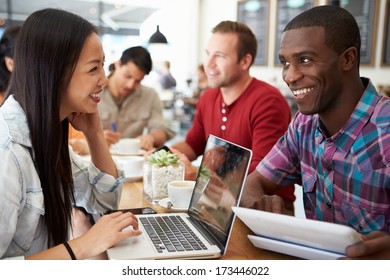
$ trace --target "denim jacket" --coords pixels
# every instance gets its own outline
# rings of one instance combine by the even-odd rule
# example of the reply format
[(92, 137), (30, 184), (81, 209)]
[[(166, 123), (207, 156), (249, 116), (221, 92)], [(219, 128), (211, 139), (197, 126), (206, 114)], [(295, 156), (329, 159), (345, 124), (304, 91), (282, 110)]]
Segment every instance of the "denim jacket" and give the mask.
[[(0, 159), (1, 163), (0, 174), (0, 259), (21, 256), (28, 256), (41, 251), (47, 248), (47, 230), (43, 217), (45, 213), (43, 193), (38, 175), (29, 151), (32, 146), (26, 116), (20, 105), (11, 95), (0, 108)], [(100, 171), (91, 163), (87, 166), (81, 158), (70, 149), (70, 153), (75, 191), (76, 206), (84, 207), (90, 214), (102, 213), (109, 209), (116, 208), (119, 202), (122, 188), (123, 176), (117, 179)], [(124, 175), (121, 170), (119, 175)]]

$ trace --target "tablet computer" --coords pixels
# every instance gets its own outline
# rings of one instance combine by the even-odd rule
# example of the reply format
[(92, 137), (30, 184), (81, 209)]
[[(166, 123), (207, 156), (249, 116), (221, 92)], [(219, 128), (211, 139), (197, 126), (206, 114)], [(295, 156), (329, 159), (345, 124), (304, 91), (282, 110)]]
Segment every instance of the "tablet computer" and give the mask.
[(361, 235), (351, 227), (343, 225), (314, 220), (296, 218), (296, 217), (239, 207), (233, 207), (233, 210), (240, 219), (252, 230), (255, 235), (248, 236), (251, 242), (257, 247), (286, 254), (295, 256), (306, 259), (335, 259), (345, 256), (345, 250), (348, 246), (362, 241)]

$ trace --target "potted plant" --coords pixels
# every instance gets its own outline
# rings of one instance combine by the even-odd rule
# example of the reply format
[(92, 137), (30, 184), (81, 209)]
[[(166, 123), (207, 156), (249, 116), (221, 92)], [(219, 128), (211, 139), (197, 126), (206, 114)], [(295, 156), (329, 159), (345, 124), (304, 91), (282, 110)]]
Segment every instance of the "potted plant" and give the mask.
[(177, 155), (165, 150), (160, 150), (155, 152), (148, 156), (144, 165), (144, 197), (153, 203), (158, 203), (158, 201), (167, 197), (168, 197), (167, 186), (169, 182), (176, 180), (184, 180), (184, 164), (180, 162)]

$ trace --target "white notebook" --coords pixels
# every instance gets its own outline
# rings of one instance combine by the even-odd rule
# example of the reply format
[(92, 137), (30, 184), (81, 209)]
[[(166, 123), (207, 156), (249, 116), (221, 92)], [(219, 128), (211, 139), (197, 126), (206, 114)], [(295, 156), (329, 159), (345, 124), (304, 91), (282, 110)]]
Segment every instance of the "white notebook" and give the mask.
[(348, 246), (356, 243), (362, 241), (360, 234), (352, 228), (344, 225), (306, 219), (300, 219), (295, 217), (246, 208), (236, 207), (231, 208), (241, 220), (253, 231), (255, 235), (247, 235), (254, 246), (264, 249), (278, 252), (306, 259), (335, 259), (345, 256), (345, 250)]

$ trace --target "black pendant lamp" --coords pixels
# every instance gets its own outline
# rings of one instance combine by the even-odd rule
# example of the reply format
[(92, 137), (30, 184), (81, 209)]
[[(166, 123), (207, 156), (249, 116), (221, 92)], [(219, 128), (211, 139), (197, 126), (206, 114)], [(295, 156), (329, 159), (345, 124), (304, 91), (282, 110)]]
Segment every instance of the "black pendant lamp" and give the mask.
[(155, 43), (166, 44), (168, 43), (166, 38), (159, 30), (159, 25), (157, 25), (157, 31), (150, 37), (149, 42), (150, 43)]

